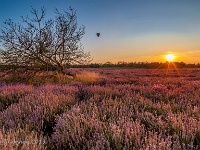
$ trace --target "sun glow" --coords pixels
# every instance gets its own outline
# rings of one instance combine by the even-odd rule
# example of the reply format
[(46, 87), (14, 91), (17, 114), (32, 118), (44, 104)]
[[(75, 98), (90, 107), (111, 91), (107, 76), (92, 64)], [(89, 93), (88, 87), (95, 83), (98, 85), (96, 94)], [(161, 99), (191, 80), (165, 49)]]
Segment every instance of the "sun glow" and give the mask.
[(172, 54), (167, 54), (169, 55), (165, 55), (167, 56), (165, 57), (167, 61), (171, 62), (172, 61), (174, 60), (175, 56)]

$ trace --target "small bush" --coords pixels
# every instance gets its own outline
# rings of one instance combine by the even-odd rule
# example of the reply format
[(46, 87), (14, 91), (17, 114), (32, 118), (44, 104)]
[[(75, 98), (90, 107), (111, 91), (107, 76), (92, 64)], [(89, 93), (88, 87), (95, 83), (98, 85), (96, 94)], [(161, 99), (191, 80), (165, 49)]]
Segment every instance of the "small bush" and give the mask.
[(86, 100), (90, 98), (91, 96), (91, 92), (89, 88), (90, 87), (85, 86), (81, 86), (77, 89), (79, 90), (75, 93), (77, 94), (75, 95), (77, 100), (80, 101)]

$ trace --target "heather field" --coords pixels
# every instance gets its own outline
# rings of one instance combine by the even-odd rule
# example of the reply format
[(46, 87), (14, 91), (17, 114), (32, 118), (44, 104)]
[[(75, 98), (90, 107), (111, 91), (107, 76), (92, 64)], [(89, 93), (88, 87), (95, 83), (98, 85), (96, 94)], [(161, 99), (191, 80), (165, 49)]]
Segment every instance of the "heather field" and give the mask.
[(196, 150), (200, 149), (200, 69), (171, 69), (169, 70), (163, 69), (77, 69), (74, 68), (75, 78), (57, 76), (58, 82), (50, 82), (52, 79), (46, 80), (42, 79), (41, 81), (50, 81), (39, 84), (30, 84), (34, 81), (29, 81), (29, 83), (10, 83), (2, 81), (0, 84), (0, 149), (6, 150), (19, 149), (27, 150), (28, 149), (48, 149), (91, 150), (134, 150), (167, 150), (171, 149), (176, 150), (187, 149)]

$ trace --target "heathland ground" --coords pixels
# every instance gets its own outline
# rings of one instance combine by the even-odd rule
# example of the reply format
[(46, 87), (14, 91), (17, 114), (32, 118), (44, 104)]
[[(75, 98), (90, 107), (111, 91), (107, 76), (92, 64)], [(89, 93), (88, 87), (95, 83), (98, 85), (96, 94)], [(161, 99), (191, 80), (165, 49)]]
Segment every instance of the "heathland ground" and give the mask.
[(78, 69), (74, 68), (74, 78), (58, 74), (46, 73), (38, 73), (35, 77), (28, 80), (18, 79), (22, 75), (8, 76), (1, 78), (0, 91), (0, 145), (1, 149), (94, 149), (147, 149), (152, 150), (157, 149), (161, 150), (176, 149), (200, 149), (200, 69), (121, 69)]

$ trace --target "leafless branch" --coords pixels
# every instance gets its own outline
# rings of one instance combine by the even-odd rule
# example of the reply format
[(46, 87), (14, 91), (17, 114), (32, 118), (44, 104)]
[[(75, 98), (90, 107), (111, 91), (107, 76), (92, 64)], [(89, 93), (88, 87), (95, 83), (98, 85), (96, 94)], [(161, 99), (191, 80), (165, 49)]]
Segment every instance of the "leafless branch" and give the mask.
[(83, 51), (83, 47), (80, 42), (81, 39), (85, 33), (85, 27), (83, 26), (78, 27), (76, 12), (71, 8), (63, 13), (61, 13), (55, 8), (55, 19), (51, 19), (45, 20), (46, 10), (43, 6), (40, 12), (40, 14), (36, 9), (32, 8), (31, 13), (33, 17), (31, 18), (28, 16), (22, 18), (22, 24), (18, 24), (9, 19), (4, 22), (4, 26), (1, 32), (0, 40), (4, 48), (5, 49), (1, 50), (2, 62), (8, 65), (31, 66), (37, 66), (42, 65), (48, 67), (50, 66), (62, 72), (64, 71), (64, 67), (67, 63), (68, 66), (73, 64), (80, 63), (86, 63), (91, 60), (90, 53), (86, 53)]

